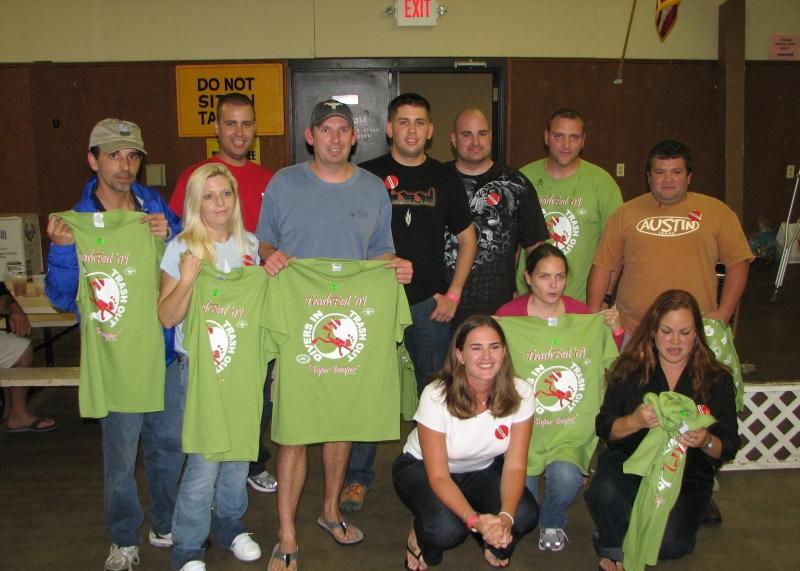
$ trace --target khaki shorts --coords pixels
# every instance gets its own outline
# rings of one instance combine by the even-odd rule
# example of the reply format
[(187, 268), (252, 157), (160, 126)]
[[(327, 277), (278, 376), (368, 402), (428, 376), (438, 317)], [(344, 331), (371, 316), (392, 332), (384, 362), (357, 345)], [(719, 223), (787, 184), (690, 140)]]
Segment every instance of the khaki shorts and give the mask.
[(0, 368), (11, 368), (19, 359), (30, 344), (30, 340), (18, 337), (5, 331), (0, 331)]

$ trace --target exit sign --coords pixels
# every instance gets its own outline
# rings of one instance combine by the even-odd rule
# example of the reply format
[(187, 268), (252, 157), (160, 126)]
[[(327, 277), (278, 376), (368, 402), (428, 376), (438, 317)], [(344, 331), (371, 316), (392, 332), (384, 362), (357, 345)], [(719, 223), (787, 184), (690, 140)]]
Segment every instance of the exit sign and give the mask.
[(396, 0), (395, 3), (394, 13), (399, 26), (434, 26), (440, 14), (439, 2), (436, 0)]

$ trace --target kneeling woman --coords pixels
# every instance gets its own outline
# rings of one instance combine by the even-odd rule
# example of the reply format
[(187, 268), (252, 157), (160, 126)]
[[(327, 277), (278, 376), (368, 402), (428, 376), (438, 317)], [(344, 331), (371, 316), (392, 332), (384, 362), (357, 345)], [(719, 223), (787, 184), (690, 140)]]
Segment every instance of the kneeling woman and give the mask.
[(584, 497), (598, 529), (595, 541), (601, 569), (611, 571), (623, 570), (623, 544), (642, 477), (623, 472), (623, 464), (637, 449), (650, 429), (661, 426), (653, 404), (643, 404), (644, 394), (673, 391), (690, 398), (704, 411), (708, 409), (717, 421), (712, 425), (683, 433), (676, 440), (686, 450), (684, 470), (679, 494), (669, 514), (658, 557), (662, 559), (674, 559), (690, 553), (694, 547), (696, 534), (711, 496), (715, 469), (735, 456), (740, 444), (735, 407), (735, 391), (729, 370), (715, 359), (706, 342), (700, 310), (694, 298), (686, 291), (670, 290), (660, 295), (647, 312), (636, 333), (610, 371), (604, 401), (596, 420), (597, 434), (608, 441), (608, 447), (599, 457), (597, 471)]
[(517, 541), (536, 527), (539, 507), (525, 486), (526, 460), (532, 427), (533, 399), (531, 385), (514, 377), (504, 335), (496, 321), (489, 316), (471, 316), (455, 332), (444, 366), (436, 380), (424, 389), (415, 418), (417, 426), (409, 436), (403, 452), (393, 464), (393, 481), (399, 497), (415, 516), (408, 540), (406, 560), (408, 569), (421, 571), (441, 562), (444, 550), (458, 546), (472, 533), (483, 547), (485, 560), (494, 567), (506, 567)]

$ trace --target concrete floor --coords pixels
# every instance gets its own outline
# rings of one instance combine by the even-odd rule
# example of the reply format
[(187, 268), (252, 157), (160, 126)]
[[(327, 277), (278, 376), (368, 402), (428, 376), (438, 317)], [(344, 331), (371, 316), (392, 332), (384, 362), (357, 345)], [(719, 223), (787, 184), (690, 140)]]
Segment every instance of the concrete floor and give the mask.
[[(54, 417), (61, 423), (58, 430), (44, 434), (8, 434), (0, 429), (0, 571), (43, 570), (101, 570), (109, 545), (102, 518), (102, 465), (99, 423), (81, 420), (77, 415), (77, 391), (73, 388), (55, 388), (38, 392), (30, 400), (35, 413)], [(696, 552), (683, 560), (659, 563), (662, 569), (797, 569), (800, 552), (794, 531), (800, 522), (796, 506), (800, 503), (800, 470), (722, 472), (721, 489), (716, 498), (725, 518), (721, 527), (700, 529)], [(390, 464), (401, 448), (400, 441), (380, 445), (376, 467), (378, 476), (363, 511), (350, 518), (365, 531), (366, 539), (360, 546), (339, 547), (316, 524), (321, 498), (320, 448), (310, 448), (309, 477), (299, 510), (300, 568), (305, 571), (401, 569), (410, 516), (393, 491), (389, 474)], [(737, 340), (742, 361), (757, 365), (746, 381), (797, 379), (799, 362), (796, 334), (800, 312), (800, 266), (791, 266), (779, 305), (769, 304), (775, 268), (754, 269), (742, 309)], [(569, 543), (563, 553), (540, 553), (532, 536), (522, 540), (508, 569), (596, 569), (596, 559), (591, 544), (592, 522), (580, 498), (570, 510)], [(231, 570), (263, 569), (277, 535), (275, 496), (251, 491), (246, 523), (265, 553), (258, 563), (240, 563), (229, 554), (212, 546), (207, 557), (208, 569)], [(470, 541), (447, 553), (440, 569), (488, 569), (476, 545)], [(146, 545), (147, 523), (142, 527), (141, 571), (169, 569), (168, 552)], [(60, 365), (76, 365), (77, 334), (58, 341), (57, 355)], [(141, 467), (138, 472), (141, 498), (147, 502)]]

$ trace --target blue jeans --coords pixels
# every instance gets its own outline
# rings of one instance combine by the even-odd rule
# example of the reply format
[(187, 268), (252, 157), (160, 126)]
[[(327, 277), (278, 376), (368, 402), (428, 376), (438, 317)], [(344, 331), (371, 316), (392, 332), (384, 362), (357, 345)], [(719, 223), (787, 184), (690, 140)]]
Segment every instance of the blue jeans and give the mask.
[(248, 507), (246, 484), (249, 463), (245, 461), (218, 462), (206, 461), (203, 454), (189, 454), (184, 474), (181, 480), (172, 528), (174, 544), (171, 555), (171, 563), (174, 569), (179, 569), (189, 561), (204, 560), (205, 550), (203, 545), (210, 533), (215, 542), (222, 548), (229, 549), (235, 537), (246, 531), (241, 521)]
[(540, 476), (528, 476), (526, 480), (526, 487), (530, 490), (541, 507), (539, 521), (540, 529), (553, 528), (566, 528), (567, 522), (567, 510), (574, 500), (583, 484), (583, 475), (577, 465), (563, 461), (554, 461), (546, 466), (544, 473), (545, 481), (544, 502), (540, 501), (539, 486)]
[(414, 366), (417, 383), (418, 395), (421, 395), (422, 391), (432, 376), (442, 367), (447, 353), (450, 336), (450, 323), (431, 320), (430, 316), (436, 306), (435, 298), (430, 298), (410, 306), (410, 310), (413, 324), (405, 329), (404, 338), (405, 344)]
[[(429, 484), (423, 461), (404, 453), (395, 460), (392, 469), (393, 482), (398, 496), (414, 516), (413, 526), (423, 558), (428, 565), (438, 565), (442, 560), (444, 551), (458, 546), (471, 534), (460, 517), (447, 508), (434, 493)], [(451, 474), (451, 478), (473, 508), (479, 513), (498, 513), (501, 508), (501, 494), (502, 458), (498, 458), (486, 469), (471, 472)], [(512, 541), (505, 549), (488, 548), (500, 560), (510, 558), (518, 541), (536, 527), (538, 518), (538, 505), (529, 490), (524, 490), (515, 513), (512, 529)], [(472, 535), (483, 545), (479, 534)]]
[(377, 443), (371, 442), (353, 442), (349, 462), (345, 477), (345, 483), (358, 483), (363, 484), (368, 490), (374, 479), (374, 471), (372, 468), (377, 451)]
[(170, 532), (179, 479), (185, 458), (181, 445), (182, 411), (180, 400), (180, 378), (177, 360), (167, 367), (165, 383), (164, 411), (145, 413), (129, 413), (111, 412), (100, 420), (104, 461), (104, 519), (113, 543), (123, 546), (139, 545), (138, 530), (144, 520), (143, 512), (138, 496), (137, 485), (134, 474), (140, 436), (143, 442), (145, 471), (150, 499), (149, 517), (153, 530), (162, 534)]
[[(249, 506), (246, 485), (249, 462), (217, 462), (207, 461), (202, 454), (189, 454), (179, 488), (171, 526), (174, 544), (171, 556), (171, 562), (175, 569), (180, 569), (187, 561), (204, 559), (205, 550), (203, 546), (210, 533), (219, 546), (229, 548), (234, 538), (245, 531), (241, 519)], [(184, 408), (188, 386), (188, 358), (182, 357), (180, 365), (180, 395), (181, 413)]]

